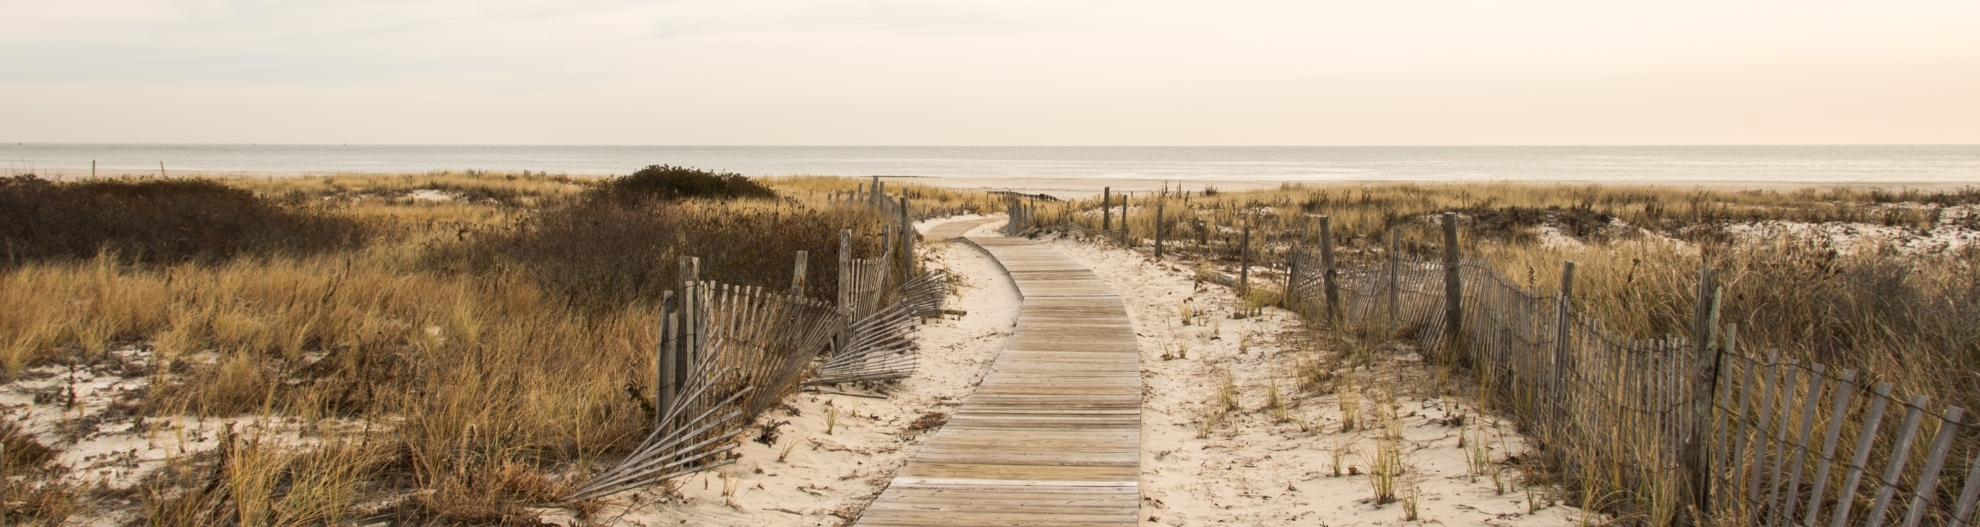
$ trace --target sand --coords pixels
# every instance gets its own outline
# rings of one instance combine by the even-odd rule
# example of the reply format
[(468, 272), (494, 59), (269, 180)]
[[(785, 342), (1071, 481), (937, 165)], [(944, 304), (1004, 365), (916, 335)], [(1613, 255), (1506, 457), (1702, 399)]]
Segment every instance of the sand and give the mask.
[[(746, 431), (736, 464), (683, 479), (677, 490), (652, 489), (624, 494), (592, 520), (612, 525), (799, 526), (838, 526), (854, 517), (887, 486), (892, 476), (919, 449), (933, 429), (917, 430), (916, 422), (940, 422), (975, 388), (1012, 332), (1020, 304), (1015, 287), (988, 256), (967, 244), (930, 242), (926, 259), (929, 268), (941, 268), (960, 278), (948, 308), (967, 312), (926, 322), (919, 330), (921, 363), (914, 377), (886, 387), (844, 385), (801, 391), (758, 418), (754, 430)], [(775, 428), (777, 439), (769, 444), (756, 441), (765, 428)], [(838, 419), (828, 434), (826, 420), (827, 405), (837, 409)], [(546, 521), (567, 523), (562, 511), (547, 511)]]
[[(1388, 365), (1361, 372), (1360, 404), (1363, 424), (1343, 433), (1340, 394), (1303, 393), (1290, 375), (1299, 352), (1298, 323), (1291, 313), (1267, 307), (1258, 317), (1234, 318), (1236, 297), (1225, 287), (1193, 283), (1194, 270), (1172, 263), (1155, 263), (1140, 253), (1096, 247), (1084, 242), (1057, 240), (1050, 244), (1096, 272), (1124, 297), (1140, 339), (1145, 390), (1143, 417), (1142, 517), (1144, 525), (1401, 525), (1420, 522), (1453, 525), (1571, 525), (1580, 522), (1582, 511), (1558, 504), (1558, 488), (1521, 486), (1518, 470), (1505, 462), (1526, 452), (1524, 442), (1504, 420), (1484, 415), (1462, 398), (1424, 393), (1430, 372), (1413, 350), (1396, 346), (1379, 352)], [(1404, 502), (1376, 504), (1367, 474), (1381, 430), (1369, 425), (1383, 391), (1393, 389), (1401, 433), (1402, 480), (1417, 485), (1417, 521), (1405, 521)], [(1228, 370), (1238, 389), (1240, 409), (1227, 416), (1203, 439), (1197, 429), (1218, 397), (1218, 376)], [(1498, 471), (1498, 486), (1488, 474), (1473, 475), (1459, 437), (1486, 438), (1489, 471)], [(1278, 419), (1266, 405), (1275, 376), (1286, 413)], [(1183, 325), (1178, 310), (1185, 301), (1198, 313)], [(1334, 451), (1342, 451), (1342, 475), (1334, 475)], [(1456, 415), (1464, 415), (1464, 425), (1453, 425)]]

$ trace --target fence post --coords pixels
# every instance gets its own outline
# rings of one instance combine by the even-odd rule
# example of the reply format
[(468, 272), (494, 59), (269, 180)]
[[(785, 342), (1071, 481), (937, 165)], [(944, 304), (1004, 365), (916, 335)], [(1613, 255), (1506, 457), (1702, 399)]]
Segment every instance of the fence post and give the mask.
[(849, 309), (851, 303), (849, 286), (852, 255), (852, 234), (850, 229), (843, 229), (841, 235), (838, 262), (837, 304), (840, 309)]
[(677, 344), (679, 330), (676, 326), (678, 315), (675, 303), (675, 293), (670, 290), (663, 293), (660, 340), (657, 347), (656, 365), (655, 424), (656, 430), (665, 430), (668, 426), (664, 419), (668, 411), (672, 406), (678, 389), (677, 372), (678, 349)]
[(1689, 437), (1684, 439), (1682, 461), (1686, 473), (1682, 479), (1690, 486), (1690, 496), (1693, 502), (1690, 525), (1706, 525), (1713, 517), (1711, 449), (1712, 401), (1716, 398), (1721, 354), (1717, 345), (1717, 331), (1723, 292), (1716, 282), (1716, 271), (1708, 265), (1701, 268), (1698, 278), (1693, 327), (1694, 352), (1698, 363), (1698, 371), (1694, 372), (1690, 413)]
[(1242, 227), (1242, 233), (1240, 247), (1240, 277), (1238, 290), (1240, 294), (1248, 292), (1249, 251), (1250, 247), (1251, 222), (1247, 220)]
[(1445, 339), (1447, 350), (1455, 350), (1461, 333), (1462, 311), (1462, 291), (1460, 267), (1460, 253), (1456, 214), (1452, 212), (1442, 214), (1445, 246), (1444, 259), (1446, 288), (1445, 293), (1446, 306), (1445, 311)]
[(794, 271), (792, 282), (791, 296), (796, 297), (802, 297), (807, 271), (807, 265), (808, 251), (796, 251)]
[(879, 176), (872, 176), (871, 192), (867, 197), (868, 206), (878, 208), (879, 203), (884, 195), (882, 188), (882, 183)]
[(1288, 266), (1286, 282), (1280, 300), (1280, 307), (1299, 312), (1293, 300), (1297, 294), (1301, 257), (1303, 253), (1303, 246), (1307, 233), (1305, 226), (1299, 225), (1288, 260)]
[(902, 267), (904, 271), (903, 279), (913, 276), (915, 272), (914, 239), (917, 233), (910, 219), (908, 198), (904, 192), (899, 201), (902, 245)]
[(1572, 319), (1572, 293), (1577, 263), (1569, 260), (1563, 262), (1560, 291), (1558, 300), (1553, 368), (1554, 367), (1551, 391), (1555, 394), (1554, 398), (1557, 405), (1557, 417), (1565, 418), (1570, 407), (1566, 398), (1568, 391), (1567, 368), (1570, 352), (1570, 331)]
[(1163, 253), (1163, 245), (1164, 227), (1163, 223), (1164, 213), (1164, 205), (1165, 199), (1156, 201), (1155, 208), (1155, 224), (1153, 236), (1154, 240), (1154, 259), (1161, 260)]
[(882, 251), (879, 258), (874, 262), (881, 264), (881, 274), (877, 286), (884, 291), (889, 283), (891, 273), (893, 269), (896, 256), (896, 247), (894, 237), (894, 232), (890, 229), (882, 229)]
[(1399, 275), (1401, 263), (1400, 252), (1400, 229), (1392, 227), (1390, 231), (1390, 263), (1388, 271), (1388, 298), (1390, 321), (1392, 327), (1400, 323), (1400, 305)]
[(1102, 231), (1111, 230), (1111, 187), (1103, 187), (1103, 195), (1100, 204), (1103, 216)]
[(699, 260), (694, 257), (682, 257), (680, 262), (683, 285), (682, 289), (681, 318), (682, 324), (680, 345), (681, 355), (687, 367), (677, 371), (691, 371), (702, 360), (699, 334), (702, 285), (699, 280)]
[(1326, 313), (1329, 328), (1335, 328), (1339, 319), (1338, 308), (1338, 293), (1333, 248), (1333, 238), (1331, 233), (1329, 216), (1321, 215), (1316, 218), (1321, 246), (1321, 258), (1323, 285), (1326, 305)]

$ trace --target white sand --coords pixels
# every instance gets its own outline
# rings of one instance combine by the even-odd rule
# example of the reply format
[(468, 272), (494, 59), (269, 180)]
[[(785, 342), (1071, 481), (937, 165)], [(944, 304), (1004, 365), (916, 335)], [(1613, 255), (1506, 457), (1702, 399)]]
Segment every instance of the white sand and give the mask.
[[(1343, 447), (1354, 450), (1343, 463), (1365, 474), (1375, 451), (1376, 431), (1341, 432), (1339, 396), (1302, 394), (1291, 377), (1294, 339), (1280, 337), (1299, 326), (1290, 313), (1270, 308), (1260, 317), (1232, 319), (1235, 298), (1226, 287), (1192, 285), (1193, 271), (1169, 263), (1157, 264), (1136, 253), (1068, 241), (1052, 241), (1053, 246), (1095, 271), (1124, 297), (1140, 338), (1144, 375), (1142, 518), (1148, 525), (1405, 525), (1403, 503), (1374, 504), (1368, 475), (1333, 476), (1332, 450)], [(1538, 512), (1529, 512), (1528, 489), (1520, 487), (1518, 471), (1503, 464), (1507, 456), (1524, 453), (1523, 441), (1503, 421), (1472, 429), (1486, 437), (1505, 492), (1501, 494), (1487, 476), (1469, 476), (1465, 451), (1459, 447), (1460, 428), (1434, 422), (1462, 412), (1478, 423), (1476, 410), (1451, 398), (1413, 396), (1418, 390), (1394, 386), (1396, 375), (1416, 383), (1429, 375), (1414, 355), (1403, 355), (1399, 372), (1374, 375), (1362, 396), (1363, 422), (1372, 421), (1377, 391), (1386, 386), (1398, 390), (1406, 477), (1420, 488), (1420, 521), (1454, 525), (1571, 525), (1580, 521), (1580, 510), (1547, 502), (1556, 489), (1532, 488)], [(1197, 438), (1197, 425), (1216, 398), (1218, 369), (1230, 369), (1240, 391), (1241, 408), (1204, 439)], [(1277, 376), (1290, 420), (1278, 424), (1264, 407), (1271, 378)], [(1177, 308), (1187, 299), (1199, 312), (1194, 324), (1182, 325)], [(1248, 350), (1240, 353), (1239, 336), (1248, 334)], [(1186, 345), (1188, 358), (1173, 358)]]
[[(864, 387), (845, 386), (803, 391), (785, 400), (789, 408), (773, 408), (757, 419), (758, 424), (783, 422), (776, 445), (758, 444), (756, 431), (745, 432), (737, 464), (685, 479), (676, 496), (657, 488), (623, 494), (613, 500), (631, 507), (610, 507), (592, 520), (612, 525), (834, 526), (847, 523), (886, 487), (893, 474), (922, 446), (928, 433), (909, 430), (911, 424), (926, 414), (949, 414), (979, 381), (1010, 335), (1020, 306), (1015, 287), (988, 256), (962, 243), (930, 243), (930, 268), (945, 268), (961, 280), (948, 308), (968, 311), (966, 315), (928, 322), (920, 329), (920, 368), (914, 377), (886, 389), (884, 398), (857, 397), (832, 393), (874, 394)], [(833, 433), (826, 434), (826, 405), (840, 409)], [(735, 481), (732, 500), (723, 496), (725, 481)], [(795, 444), (786, 460), (777, 460), (785, 447)]]

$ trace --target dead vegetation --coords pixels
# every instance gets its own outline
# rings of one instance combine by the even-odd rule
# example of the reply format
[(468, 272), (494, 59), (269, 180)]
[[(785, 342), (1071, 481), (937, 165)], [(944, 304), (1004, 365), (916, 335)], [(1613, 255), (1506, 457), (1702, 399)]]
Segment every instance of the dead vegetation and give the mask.
[[(674, 256), (702, 256), (704, 277), (744, 285), (788, 289), (794, 251), (811, 251), (809, 294), (829, 298), (834, 276), (829, 265), (842, 227), (861, 233), (857, 251), (874, 251), (878, 217), (830, 202), (828, 188), (851, 188), (858, 183), (820, 178), (767, 181), (781, 198), (755, 201), (589, 199), (595, 181), (536, 174), (441, 174), (226, 180), (101, 180), (61, 183), (9, 179), (0, 200), (63, 196), (64, 209), (3, 209), (44, 223), (7, 223), (12, 257), (0, 276), (0, 372), (13, 383), (37, 379), (58, 389), (7, 409), (8, 521), (51, 521), (78, 514), (170, 525), (339, 524), (363, 517), (424, 524), (528, 524), (597, 463), (636, 445), (650, 424), (658, 292), (676, 281)], [(78, 470), (90, 461), (46, 447), (59, 436), (102, 445), (134, 445), (129, 464), (144, 475), (134, 486), (104, 485)], [(96, 370), (108, 385), (142, 387), (115, 393), (123, 410), (103, 410), (102, 395), (62, 393), (65, 371)], [(72, 217), (95, 238), (32, 228)], [(911, 192), (954, 207), (974, 201), (946, 192), (911, 186)], [(146, 228), (198, 233), (160, 241)]]
[[(1576, 261), (1573, 306), (1625, 338), (1646, 340), (1690, 333), (1700, 265), (1716, 268), (1726, 292), (1721, 323), (1737, 324), (1742, 349), (1781, 349), (1783, 358), (1860, 371), (1863, 384), (1890, 381), (1902, 392), (1969, 409), (1980, 403), (1970, 375), (1980, 364), (1980, 231), (1973, 228), (1980, 215), (1980, 190), (1905, 192), (1826, 190), (1728, 192), (1654, 188), (1493, 184), (1286, 186), (1275, 190), (1137, 196), (1126, 209), (1125, 231), (1100, 235), (1111, 243), (1150, 250), (1161, 204), (1165, 254), (1204, 262), (1220, 282), (1238, 277), (1237, 263), (1249, 260), (1252, 289), (1281, 290), (1289, 251), (1295, 242), (1311, 247), (1319, 240), (1313, 214), (1329, 216), (1333, 246), (1343, 267), (1390, 258), (1389, 233), (1399, 231), (1402, 256), (1433, 260), (1442, 257), (1443, 237), (1437, 215), (1456, 211), (1465, 255), (1484, 260), (1501, 275), (1536, 291), (1558, 291), (1562, 261)], [(1569, 499), (1589, 509), (1617, 512), (1619, 522), (1656, 525), (1675, 521), (1683, 504), (1676, 484), (1629, 485), (1636, 468), (1595, 463), (1566, 466), (1538, 456), (1530, 461), (1538, 480), (1570, 483)], [(1098, 231), (1101, 215), (1095, 202), (1039, 206), (1039, 226), (1070, 221)], [(1367, 429), (1369, 416), (1358, 410), (1365, 395), (1351, 378), (1333, 383), (1342, 401), (1343, 426)], [(1292, 365), (1307, 386), (1325, 386), (1320, 360), (1305, 357)], [(1349, 338), (1371, 343), (1415, 328), (1361, 328)], [(1364, 354), (1348, 348), (1341, 359), (1352, 365)], [(1119, 202), (1112, 210), (1112, 225), (1123, 225)], [(1621, 450), (1650, 448), (1616, 439)], [(1634, 437), (1618, 429), (1612, 438)]]

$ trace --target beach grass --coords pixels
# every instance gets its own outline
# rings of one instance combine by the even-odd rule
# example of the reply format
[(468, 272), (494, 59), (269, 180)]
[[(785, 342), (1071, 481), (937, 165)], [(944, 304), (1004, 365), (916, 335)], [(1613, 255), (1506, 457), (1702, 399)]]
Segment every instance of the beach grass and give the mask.
[[(21, 235), (8, 240), (16, 250), (0, 276), (0, 372), (9, 382), (78, 368), (131, 377), (144, 388), (117, 397), (148, 444), (186, 443), (129, 491), (75, 483), (77, 476), (16, 455), (37, 448), (59, 453), (60, 445), (23, 432), (6, 435), (10, 474), (29, 478), (8, 488), (9, 519), (57, 522), (107, 493), (134, 492), (139, 506), (129, 512), (163, 525), (308, 524), (377, 515), (415, 523), (527, 523), (599, 461), (635, 446), (650, 423), (659, 293), (678, 281), (678, 257), (701, 256), (706, 280), (788, 289), (795, 251), (811, 252), (807, 295), (830, 299), (836, 276), (826, 264), (838, 250), (838, 230), (852, 229), (861, 255), (878, 251), (880, 220), (870, 209), (834, 202), (823, 189), (851, 188), (857, 183), (821, 178), (768, 179), (782, 199), (605, 204), (587, 198), (599, 181), (542, 174), (444, 173), (192, 181), (198, 190), (236, 200), (238, 209), (332, 224), (346, 229), (293, 229), (246, 240), (213, 237), (225, 250), (187, 242), (184, 254), (156, 252), (142, 236), (97, 236), (87, 254), (71, 249), (30, 253), (40, 239)], [(159, 184), (146, 178), (35, 184), (33, 191), (145, 195)], [(995, 203), (940, 189), (909, 187), (931, 204), (916, 215)], [(73, 216), (145, 214), (139, 205), (63, 211)]]

